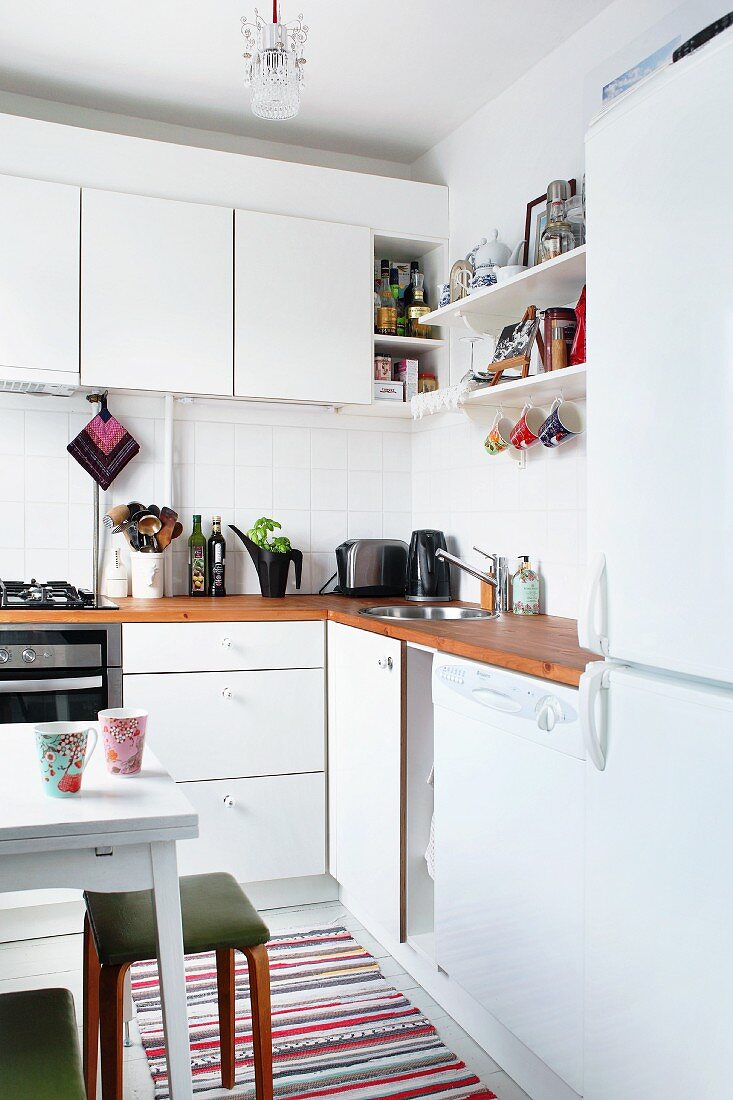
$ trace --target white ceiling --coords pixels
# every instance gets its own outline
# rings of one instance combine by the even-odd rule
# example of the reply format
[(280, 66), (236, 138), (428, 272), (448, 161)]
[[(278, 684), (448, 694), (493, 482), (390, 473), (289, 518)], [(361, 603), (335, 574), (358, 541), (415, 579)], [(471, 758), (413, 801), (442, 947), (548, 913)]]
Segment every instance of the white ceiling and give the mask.
[[(331, 0), (282, 0), (285, 20), (302, 10), (310, 32), (307, 48), (306, 86), (298, 118), (284, 123), (255, 120), (249, 109), (249, 94), (242, 82), (240, 16), (251, 16), (256, 0), (126, 0), (113, 6), (93, 0), (1, 0), (0, 89), (128, 115), (322, 149), (410, 163), (607, 6), (610, 0), (514, 0), (366, 0), (358, 5)], [(268, 10), (267, 0), (260, 0), (260, 10)]]

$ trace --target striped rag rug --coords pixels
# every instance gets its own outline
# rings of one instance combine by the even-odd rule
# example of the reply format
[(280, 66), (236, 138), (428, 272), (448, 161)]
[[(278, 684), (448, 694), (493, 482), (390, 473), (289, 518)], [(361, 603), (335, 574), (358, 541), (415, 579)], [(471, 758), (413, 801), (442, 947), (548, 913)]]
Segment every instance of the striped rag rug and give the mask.
[[(321, 1098), (347, 1097), (351, 1100), (495, 1100), (493, 1093), (442, 1043), (433, 1025), (399, 992), (387, 984), (375, 959), (342, 927), (335, 925), (322, 928), (292, 931), (275, 936), (268, 946), (271, 967), (274, 1083), (276, 1100), (317, 1100)], [(186, 957), (186, 982), (194, 1090), (198, 1097), (226, 1097), (230, 1100), (255, 1100), (250, 1009), (246, 960), (237, 952), (236, 991), (236, 1086), (231, 1092), (221, 1089), (215, 958), (213, 953)], [(156, 963), (137, 963), (132, 969), (132, 989), (142, 1040), (155, 1086), (156, 1100), (170, 1096), (162, 1036), (160, 995)]]

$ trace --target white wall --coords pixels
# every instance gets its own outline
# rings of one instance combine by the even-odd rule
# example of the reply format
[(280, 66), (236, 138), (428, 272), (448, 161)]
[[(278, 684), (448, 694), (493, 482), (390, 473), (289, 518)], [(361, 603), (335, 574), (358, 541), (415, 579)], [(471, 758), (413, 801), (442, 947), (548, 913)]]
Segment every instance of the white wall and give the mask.
[[(592, 84), (595, 70), (678, 6), (670, 0), (618, 0), (499, 96), (485, 106), (413, 165), (414, 178), (449, 185), (451, 259), (461, 257), (493, 226), (512, 248), (523, 236), (526, 203), (541, 194), (553, 178), (583, 177), (586, 84)], [(477, 560), (472, 544), (511, 555), (527, 554), (540, 563), (544, 586), (544, 608), (548, 613), (575, 616), (582, 583), (585, 554), (585, 462), (583, 441), (573, 441), (550, 455), (539, 446), (530, 452), (524, 472), (506, 455), (489, 458), (482, 448), (484, 433), (458, 418), (425, 424), (413, 435), (413, 501), (415, 526), (436, 526), (454, 534), (458, 552)], [(456, 382), (469, 367), (468, 348), (454, 331), (451, 338), (451, 378)], [(460, 594), (473, 600), (479, 595), (476, 581), (463, 577)], [(699, 0), (700, 26), (704, 25), (704, 0)]]
[[(262, 514), (278, 518), (294, 546), (304, 551), (303, 592), (317, 591), (335, 569), (334, 549), (345, 537), (409, 537), (411, 522), (410, 440), (406, 425), (347, 417), (318, 410), (258, 408), (237, 401), (175, 405), (174, 504), (184, 525), (184, 535), (172, 545), (175, 593), (186, 591), (187, 540), (194, 511), (202, 513), (207, 536), (213, 514), (221, 514), (227, 541), (227, 587), (230, 592), (259, 592), (256, 575), (244, 547), (226, 525), (232, 522), (245, 531)], [(80, 586), (91, 584), (92, 480), (66, 452), (66, 445), (90, 419), (91, 406), (80, 396), (66, 400), (3, 395), (0, 400), (0, 577), (6, 579), (69, 579)], [(161, 495), (163, 450), (163, 411), (161, 398), (116, 395), (110, 398), (110, 408), (140, 443), (140, 451), (103, 498), (103, 509), (133, 499), (165, 505)], [(105, 544), (126, 548), (122, 535)]]

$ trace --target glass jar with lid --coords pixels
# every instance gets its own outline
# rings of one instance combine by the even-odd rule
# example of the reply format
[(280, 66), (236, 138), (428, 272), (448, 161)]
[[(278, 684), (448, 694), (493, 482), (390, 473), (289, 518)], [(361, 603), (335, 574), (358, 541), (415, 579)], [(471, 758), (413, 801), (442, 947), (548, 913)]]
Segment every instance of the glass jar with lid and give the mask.
[(570, 196), (570, 187), (568, 182), (564, 180), (556, 180), (549, 184), (547, 192), (547, 223), (541, 235), (541, 253), (543, 261), (554, 258), (570, 251), (576, 246), (576, 240), (566, 215), (566, 204)]

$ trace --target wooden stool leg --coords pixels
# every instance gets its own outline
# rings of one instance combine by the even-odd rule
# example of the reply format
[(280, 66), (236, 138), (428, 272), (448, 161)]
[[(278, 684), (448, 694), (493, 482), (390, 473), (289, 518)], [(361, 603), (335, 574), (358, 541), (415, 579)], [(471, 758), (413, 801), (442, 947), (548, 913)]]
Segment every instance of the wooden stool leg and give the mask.
[(216, 949), (216, 958), (219, 1024), (220, 1030), (221, 1071), (222, 1088), (233, 1089), (235, 1082), (235, 958), (233, 949)]
[(242, 949), (248, 963), (253, 1031), (254, 1060), (256, 1100), (273, 1100), (271, 1008), (269, 969), (269, 959), (265, 945), (260, 945), (255, 947)]
[(96, 1100), (100, 1016), (99, 999), (100, 965), (88, 917), (85, 913), (83, 936), (83, 1069), (87, 1100)]
[(102, 1095), (103, 1100), (123, 1100), (123, 1059), (122, 1036), (124, 993), (124, 980), (129, 964), (118, 966), (102, 966), (100, 976), (100, 1039), (101, 1061)]

